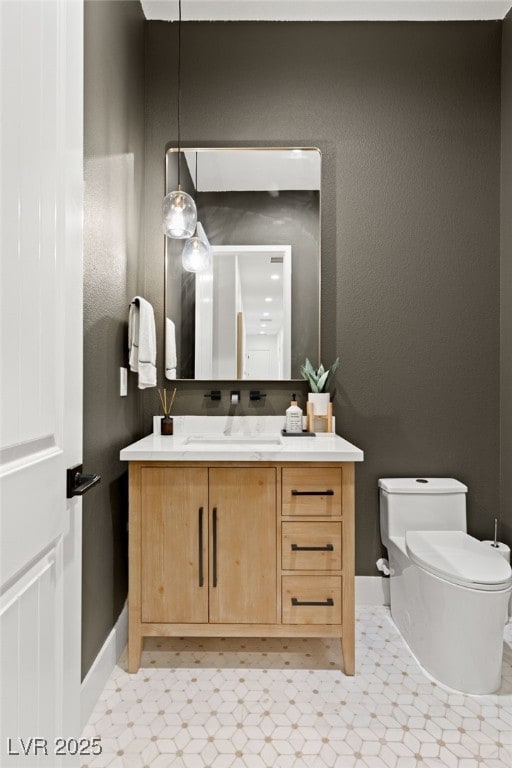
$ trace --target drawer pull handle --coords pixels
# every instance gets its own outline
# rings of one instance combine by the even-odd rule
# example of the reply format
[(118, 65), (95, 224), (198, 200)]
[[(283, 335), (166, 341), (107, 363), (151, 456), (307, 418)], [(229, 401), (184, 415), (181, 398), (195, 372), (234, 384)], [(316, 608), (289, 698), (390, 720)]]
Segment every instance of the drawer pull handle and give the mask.
[(334, 547), (331, 543), (324, 546), (300, 546), (296, 544), (292, 543), (291, 548), (292, 551), (333, 551)]
[(293, 606), (318, 606), (331, 607), (335, 604), (332, 598), (327, 598), (326, 601), (299, 601), (296, 597), (292, 597), (291, 602)]
[(292, 496), (334, 496), (334, 490), (330, 489), (323, 491), (301, 491), (293, 489), (291, 492)]

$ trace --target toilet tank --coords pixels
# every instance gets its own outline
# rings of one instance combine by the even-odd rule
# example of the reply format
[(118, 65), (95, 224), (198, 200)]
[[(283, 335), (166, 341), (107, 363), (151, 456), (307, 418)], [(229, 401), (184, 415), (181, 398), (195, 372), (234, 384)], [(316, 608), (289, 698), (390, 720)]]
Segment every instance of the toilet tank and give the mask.
[(466, 532), (466, 500), (467, 486), (457, 480), (449, 478), (390, 478), (379, 480), (380, 498), (380, 526), (382, 543), (387, 547), (389, 537), (404, 537), (407, 530), (460, 530)]

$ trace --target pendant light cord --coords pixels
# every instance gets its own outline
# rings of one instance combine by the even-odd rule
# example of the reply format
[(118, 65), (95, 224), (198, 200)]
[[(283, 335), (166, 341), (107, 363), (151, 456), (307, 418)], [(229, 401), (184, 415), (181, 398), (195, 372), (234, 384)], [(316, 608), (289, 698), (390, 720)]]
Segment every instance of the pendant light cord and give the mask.
[(180, 121), (180, 106), (181, 84), (181, 25), (182, 19), (181, 0), (178, 0), (178, 8), (179, 12), (178, 19), (178, 59), (177, 82), (177, 133), (178, 155), (178, 189), (181, 189), (181, 144)]

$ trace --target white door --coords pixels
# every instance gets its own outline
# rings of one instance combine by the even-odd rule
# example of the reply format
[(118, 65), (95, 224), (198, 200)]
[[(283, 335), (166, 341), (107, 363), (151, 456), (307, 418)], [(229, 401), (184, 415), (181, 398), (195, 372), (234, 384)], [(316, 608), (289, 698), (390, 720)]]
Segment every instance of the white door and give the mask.
[(246, 364), (247, 378), (255, 380), (267, 379), (272, 378), (271, 361), (271, 353), (270, 349), (261, 349), (259, 350), (252, 350), (246, 353)]
[[(65, 469), (82, 461), (82, 316), (83, 0), (0, 0), (1, 124), (1, 182), (0, 408), (0, 699), (1, 705), (0, 766), (61, 766), (60, 755), (76, 751), (72, 739), (79, 738), (81, 521), (81, 501), (66, 500)], [(65, 764), (79, 761), (73, 755)]]

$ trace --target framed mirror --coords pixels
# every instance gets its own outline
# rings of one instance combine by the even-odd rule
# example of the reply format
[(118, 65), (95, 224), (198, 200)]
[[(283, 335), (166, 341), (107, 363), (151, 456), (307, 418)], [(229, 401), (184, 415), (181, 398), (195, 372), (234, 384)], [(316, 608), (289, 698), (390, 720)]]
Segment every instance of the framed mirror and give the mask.
[[(283, 380), (300, 378), (300, 367), (307, 356), (316, 365), (320, 358), (320, 212), (321, 152), (315, 148), (189, 148), (181, 150), (181, 185), (196, 201), (199, 222), (210, 247), (210, 259), (193, 273), (183, 266), (182, 253), (186, 241), (165, 237), (165, 374), (168, 379), (236, 380)], [(177, 188), (178, 152), (172, 147), (166, 154), (166, 193)]]

